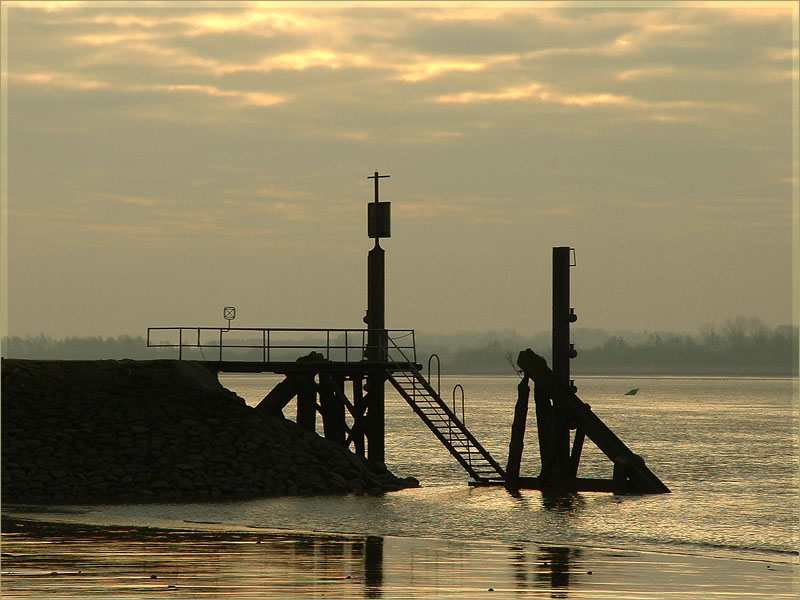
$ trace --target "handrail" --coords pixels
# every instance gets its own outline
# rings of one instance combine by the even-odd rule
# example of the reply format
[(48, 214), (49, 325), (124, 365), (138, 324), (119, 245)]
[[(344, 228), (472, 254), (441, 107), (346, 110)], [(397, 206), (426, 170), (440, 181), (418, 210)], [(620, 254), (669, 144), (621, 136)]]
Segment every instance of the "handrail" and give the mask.
[[(343, 351), (345, 362), (362, 362), (367, 355), (369, 341), (367, 329), (327, 328), (256, 328), (244, 327), (236, 328), (214, 327), (147, 327), (146, 347), (167, 348), (178, 348), (178, 360), (184, 359), (184, 349), (193, 348), (214, 348), (219, 350), (218, 360), (223, 361), (223, 349), (240, 349), (261, 350), (260, 359), (264, 362), (271, 362), (273, 350), (317, 350), (329, 360), (333, 359), (331, 352)], [(393, 346), (405, 357), (404, 349), (410, 352), (416, 361), (415, 335), (414, 330), (382, 330)], [(318, 334), (321, 340), (275, 340), (275, 334), (296, 334), (303, 336)], [(253, 339), (233, 340), (228, 336), (233, 333), (254, 333)], [(154, 339), (158, 336), (177, 334), (177, 342)], [(410, 336), (410, 343), (403, 344), (396, 341)], [(358, 333), (362, 339), (358, 344)]]
[(428, 363), (428, 376), (427, 378), (430, 383), (431, 379), (431, 362), (434, 357), (436, 358), (437, 370), (437, 395), (442, 395), (440, 390), (441, 386), (441, 376), (440, 359), (437, 353), (432, 353), (429, 358)]
[[(463, 426), (466, 427), (465, 416), (465, 394), (463, 386), (460, 384), (456, 384), (453, 389), (452, 396), (453, 394), (453, 412), (457, 417), (456, 390), (460, 389), (461, 393), (461, 405), (462, 410), (461, 421)], [(467, 461), (472, 465), (472, 458), (471, 447), (466, 447), (467, 455)]]
[(465, 394), (463, 386), (460, 384), (456, 384), (453, 389), (453, 411), (457, 416), (456, 390), (460, 389), (461, 393), (461, 402), (462, 414), (461, 418), (462, 424), (466, 425), (465, 420)]

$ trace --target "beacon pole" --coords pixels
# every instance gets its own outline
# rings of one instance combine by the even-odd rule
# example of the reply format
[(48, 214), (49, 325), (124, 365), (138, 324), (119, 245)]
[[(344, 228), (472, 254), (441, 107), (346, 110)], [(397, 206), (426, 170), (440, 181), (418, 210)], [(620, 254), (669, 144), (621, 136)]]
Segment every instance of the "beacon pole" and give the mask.
[(388, 343), (385, 322), (385, 253), (379, 242), (380, 238), (390, 237), (390, 202), (379, 202), (379, 179), (391, 177), (376, 172), (367, 179), (374, 179), (374, 202), (368, 203), (368, 236), (376, 241), (368, 255), (367, 292), (367, 312), (364, 320), (367, 326), (367, 340), (366, 357), (368, 361), (374, 361), (376, 365), (367, 376), (368, 411), (366, 417), (368, 428), (368, 443), (367, 456), (370, 461), (376, 464), (385, 464), (385, 397), (384, 388), (386, 363), (388, 355)]
[[(570, 360), (576, 357), (577, 353), (570, 341), (570, 324), (577, 320), (577, 316), (570, 306), (570, 267), (574, 265), (571, 260), (575, 251), (569, 247), (553, 247), (553, 256), (552, 341), (552, 370), (559, 383), (575, 392), (574, 382), (570, 379)], [(570, 441), (569, 430), (571, 425), (565, 411), (554, 403), (554, 410), (556, 426), (555, 447), (555, 463), (561, 476), (575, 477), (582, 447), (584, 435), (582, 431), (576, 431), (572, 454), (570, 454)]]

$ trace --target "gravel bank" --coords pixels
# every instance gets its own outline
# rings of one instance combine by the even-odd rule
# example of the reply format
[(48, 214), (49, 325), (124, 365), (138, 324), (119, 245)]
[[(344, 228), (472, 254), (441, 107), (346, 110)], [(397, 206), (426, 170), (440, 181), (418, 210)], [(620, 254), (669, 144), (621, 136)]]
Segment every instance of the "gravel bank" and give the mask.
[(282, 495), (342, 493), (379, 493), (419, 485), (413, 478), (402, 480), (387, 471), (381, 471), (349, 451), (282, 418), (260, 414), (220, 384), (215, 373), (196, 361), (44, 361), (3, 359), (2, 364), (2, 496), (4, 503), (85, 503), (185, 501)]

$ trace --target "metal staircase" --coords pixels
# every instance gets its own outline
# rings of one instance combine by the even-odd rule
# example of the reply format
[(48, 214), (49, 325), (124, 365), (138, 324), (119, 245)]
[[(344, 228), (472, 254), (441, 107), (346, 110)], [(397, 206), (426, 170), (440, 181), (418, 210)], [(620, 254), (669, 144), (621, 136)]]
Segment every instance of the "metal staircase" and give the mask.
[[(478, 483), (505, 482), (505, 471), (482, 446), (440, 396), (423, 375), (389, 337), (390, 351), (388, 361), (392, 368), (387, 369), (387, 378), (415, 412), (474, 480)], [(390, 357), (395, 353), (402, 356), (402, 364)]]

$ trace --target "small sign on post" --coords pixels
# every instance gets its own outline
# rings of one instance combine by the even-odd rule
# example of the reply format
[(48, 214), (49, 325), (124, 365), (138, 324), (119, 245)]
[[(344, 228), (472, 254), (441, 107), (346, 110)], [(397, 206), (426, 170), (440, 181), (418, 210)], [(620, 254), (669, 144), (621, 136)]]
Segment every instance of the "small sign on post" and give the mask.
[(390, 224), (390, 202), (373, 202), (368, 204), (368, 238), (386, 238), (391, 237)]
[(387, 178), (391, 175), (381, 175), (376, 171), (373, 176), (369, 176), (368, 179), (374, 179), (375, 192), (374, 193), (374, 202), (368, 203), (368, 237), (375, 239), (391, 237), (390, 228), (390, 202), (383, 202), (379, 201), (379, 180), (382, 178)]
[(228, 306), (223, 308), (223, 318), (228, 321), (228, 329), (230, 329), (232, 319), (235, 319), (236, 313), (236, 307)]

